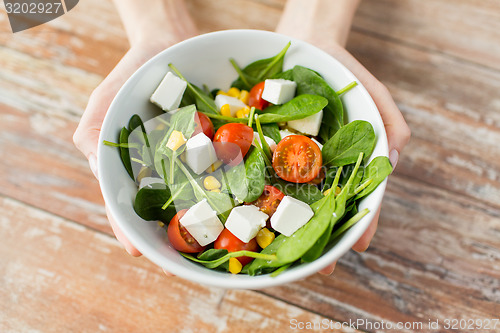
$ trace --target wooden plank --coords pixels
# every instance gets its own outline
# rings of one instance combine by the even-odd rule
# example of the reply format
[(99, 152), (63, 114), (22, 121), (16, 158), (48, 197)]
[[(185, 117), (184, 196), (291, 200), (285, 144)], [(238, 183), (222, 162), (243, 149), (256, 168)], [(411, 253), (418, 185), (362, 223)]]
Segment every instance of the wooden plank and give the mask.
[[(225, 291), (221, 289), (208, 288), (173, 277), (165, 277), (159, 268), (143, 258), (138, 259), (126, 255), (115, 239), (64, 219), (57, 217), (8, 198), (0, 198), (0, 257), (2, 258), (0, 288), (2, 295), (0, 299), (0, 331), (87, 332), (161, 332), (282, 332), (287, 331), (292, 319), (302, 322), (320, 323), (328, 319), (264, 295), (249, 291)], [(323, 328), (322, 332), (332, 332)]]
[(379, 36), (383, 39), (391, 39), (403, 44), (410, 44), (418, 48), (438, 52), (496, 69), (500, 69), (500, 6), (500, 2), (493, 0), (478, 1), (472, 0), (435, 0), (431, 1), (411, 0), (363, 0), (353, 22), (354, 30)]
[(385, 198), (378, 231), (368, 251), (362, 254), (350, 252), (340, 260), (333, 277), (313, 276), (302, 282), (265, 291), (265, 293), (311, 309), (326, 316), (333, 316), (341, 321), (361, 319), (374, 322), (383, 320), (389, 322), (417, 322), (428, 323), (429, 319), (442, 323), (446, 318), (469, 319), (496, 318), (500, 312), (500, 296), (498, 292), (500, 277), (500, 245), (497, 240), (500, 235), (500, 209), (492, 210), (487, 206), (416, 181), (397, 176), (392, 178)]

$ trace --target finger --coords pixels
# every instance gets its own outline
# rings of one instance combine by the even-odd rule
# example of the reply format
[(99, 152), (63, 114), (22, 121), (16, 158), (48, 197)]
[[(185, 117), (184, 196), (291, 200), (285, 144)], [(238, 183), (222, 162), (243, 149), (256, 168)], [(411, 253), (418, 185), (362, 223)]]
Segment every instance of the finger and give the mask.
[(320, 270), (318, 273), (324, 275), (331, 275), (333, 272), (336, 266), (336, 263), (338, 262), (335, 262)]
[(106, 205), (106, 210), (107, 216), (115, 236), (119, 242), (123, 245), (126, 251), (131, 255), (135, 257), (141, 256), (142, 255), (130, 242), (125, 236), (120, 229), (111, 214), (107, 206)]
[(175, 276), (175, 275), (169, 272), (162, 268), (163, 271), (165, 275), (170, 277), (171, 276)]
[(370, 244), (373, 238), (377, 228), (381, 207), (379, 207), (379, 208), (367, 229), (361, 237), (352, 247), (352, 249), (358, 252), (362, 252), (366, 251)]

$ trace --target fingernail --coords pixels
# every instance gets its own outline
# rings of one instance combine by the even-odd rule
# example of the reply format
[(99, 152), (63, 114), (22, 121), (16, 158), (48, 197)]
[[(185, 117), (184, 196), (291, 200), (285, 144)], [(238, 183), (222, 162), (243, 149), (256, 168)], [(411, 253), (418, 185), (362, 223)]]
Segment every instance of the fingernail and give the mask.
[(389, 155), (389, 158), (393, 168), (393, 170), (395, 169), (398, 162), (399, 156), (399, 152), (395, 149), (391, 150), (391, 151)]
[(99, 180), (97, 169), (97, 160), (95, 154), (91, 153), (90, 155), (89, 153), (88, 159), (90, 168), (97, 180), (98, 178)]

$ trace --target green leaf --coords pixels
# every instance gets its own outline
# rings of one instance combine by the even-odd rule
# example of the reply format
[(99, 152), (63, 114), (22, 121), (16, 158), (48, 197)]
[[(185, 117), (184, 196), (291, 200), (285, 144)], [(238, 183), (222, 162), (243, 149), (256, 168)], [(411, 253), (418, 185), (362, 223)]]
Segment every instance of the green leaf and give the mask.
[(252, 202), (258, 199), (261, 194), (263, 193), (265, 184), (265, 163), (264, 158), (260, 152), (252, 146), (245, 158), (245, 162), (234, 166), (225, 172), (226, 177), (230, 192), (240, 200), (247, 202)]
[(284, 122), (292, 120), (301, 119), (312, 115), (320, 111), (328, 104), (328, 100), (325, 98), (320, 96), (303, 94), (296, 97), (282, 105), (276, 105), (268, 107), (265, 111), (259, 118), (262, 124), (267, 123), (273, 123)]
[(323, 198), (324, 196), (322, 192), (315, 185), (309, 184), (305, 184), (293, 183), (278, 179), (276, 183), (271, 185), (274, 186), (287, 196), (291, 196), (295, 198), (308, 204), (311, 204)]
[(267, 136), (272, 139), (278, 144), (281, 140), (281, 136), (279, 126), (275, 123), (270, 123), (268, 124), (262, 124), (262, 131), (265, 136)]
[(287, 80), (294, 81), (293, 70), (294, 69), (291, 69), (278, 73), (271, 78), (273, 79), (283, 79)]
[[(121, 147), (119, 149), (120, 153), (120, 157), (124, 166), (132, 180), (135, 181), (135, 179), (131, 162), (129, 148)], [(128, 138), (130, 134), (129, 130), (125, 127), (124, 126), (120, 132), (118, 142), (121, 144), (127, 144), (128, 146)]]
[(376, 141), (375, 133), (372, 126), (369, 122), (361, 120), (356, 120), (341, 128), (338, 132), (324, 144), (322, 151), (323, 165), (340, 166), (350, 164), (355, 162), (360, 152), (362, 152), (366, 158), (369, 158), (374, 148)]
[(391, 164), (388, 158), (384, 156), (378, 156), (373, 159), (365, 169), (363, 179), (362, 177), (361, 184), (371, 179), (372, 181), (366, 188), (356, 195), (355, 200), (358, 200), (370, 194), (377, 188), (379, 184), (383, 182), (388, 175), (390, 175), (393, 169)]
[[(281, 263), (278, 258), (276, 260), (270, 261), (262, 259), (256, 259), (248, 265), (248, 274), (253, 276), (262, 274), (267, 273), (271, 270), (275, 270), (275, 269), (288, 263)], [(272, 243), (262, 250), (261, 253), (271, 255), (275, 254), (282, 244), (287, 238), (285, 235), (281, 234), (275, 238)]]
[(177, 212), (175, 206), (170, 206), (165, 210), (162, 209), (163, 204), (170, 198), (171, 194), (169, 188), (164, 184), (157, 183), (150, 186), (146, 186), (139, 190), (135, 198), (134, 207), (135, 212), (142, 218), (149, 221), (158, 220), (168, 223)]
[(297, 95), (307, 94), (318, 95), (327, 98), (328, 103), (323, 112), (322, 124), (319, 135), (323, 140), (325, 142), (339, 129), (344, 125), (344, 112), (342, 103), (338, 95), (322, 77), (313, 70), (300, 66), (295, 66), (293, 69), (293, 78), (297, 85)]
[(198, 263), (202, 263), (205, 267), (213, 269), (217, 267), (229, 260), (230, 258), (234, 258), (242, 256), (247, 256), (253, 258), (258, 258), (272, 261), (276, 259), (276, 256), (257, 252), (242, 250), (243, 251), (230, 252), (218, 258), (209, 260), (204, 260), (196, 258), (191, 255), (184, 253), (180, 252), (180, 254), (186, 258)]
[[(278, 54), (272, 57), (255, 61), (244, 68), (240, 70), (238, 70), (240, 77), (231, 84), (231, 86), (243, 89), (250, 90), (255, 84), (265, 80), (265, 79), (269, 79), (282, 72), (284, 57), (292, 42), (289, 42)], [(233, 59), (232, 63), (234, 68), (239, 68)]]

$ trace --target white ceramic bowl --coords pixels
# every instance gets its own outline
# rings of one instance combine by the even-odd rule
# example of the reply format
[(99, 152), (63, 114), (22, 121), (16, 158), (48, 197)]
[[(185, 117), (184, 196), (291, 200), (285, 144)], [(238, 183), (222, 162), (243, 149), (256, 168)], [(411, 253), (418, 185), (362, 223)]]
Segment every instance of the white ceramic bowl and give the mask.
[[(211, 89), (215, 88), (228, 89), (230, 84), (237, 76), (229, 61), (230, 57), (234, 58), (241, 67), (253, 61), (275, 55), (290, 41), (292, 42), (285, 58), (284, 69), (289, 69), (296, 65), (301, 65), (318, 71), (335, 90), (340, 89), (357, 78), (338, 61), (318, 48), (299, 40), (271, 32), (252, 30), (231, 30), (211, 33), (195, 37), (170, 47), (153, 58), (136, 71), (123, 86), (112, 103), (103, 123), (98, 150), (98, 171), (102, 193), (109, 210), (124, 234), (137, 249), (151, 261), (178, 276), (202, 284), (226, 288), (249, 289), (258, 289), (282, 284), (304, 278), (316, 272), (341, 257), (363, 234), (381, 203), (386, 185), (386, 181), (379, 185), (377, 189), (360, 203), (360, 209), (369, 208), (370, 213), (344, 234), (340, 241), (314, 262), (302, 265), (285, 271), (276, 277), (266, 275), (258, 276), (236, 275), (211, 270), (185, 259), (169, 244), (165, 230), (158, 227), (156, 222), (146, 222), (137, 216), (132, 205), (137, 189), (136, 185), (129, 177), (120, 159), (118, 149), (102, 145), (103, 140), (115, 141), (120, 129), (127, 124), (130, 117), (137, 112), (146, 120), (158, 114), (158, 108), (149, 102), (149, 98), (163, 77), (169, 69), (168, 64), (173, 63), (188, 80), (198, 85), (207, 84)], [(342, 100), (348, 115), (348, 121), (363, 119), (369, 121), (373, 126), (378, 139), (372, 157), (383, 155), (388, 157), (388, 146), (384, 126), (375, 104), (366, 90), (358, 80), (359, 85), (343, 96)]]

